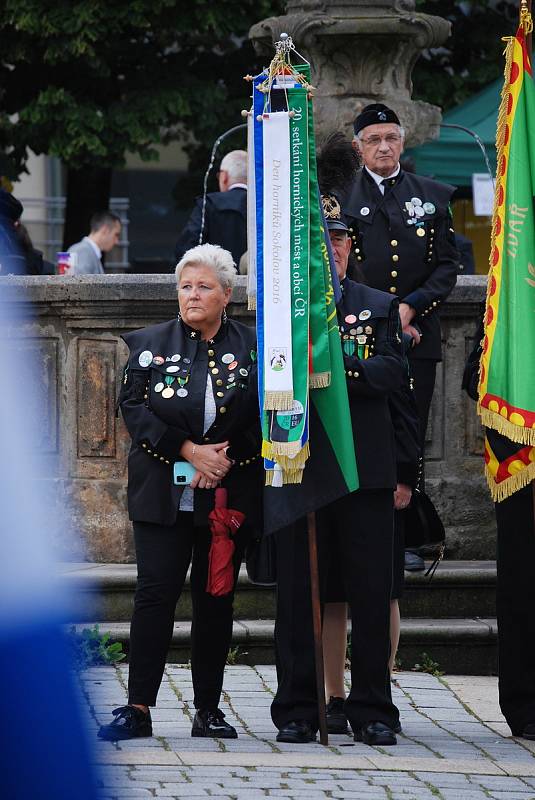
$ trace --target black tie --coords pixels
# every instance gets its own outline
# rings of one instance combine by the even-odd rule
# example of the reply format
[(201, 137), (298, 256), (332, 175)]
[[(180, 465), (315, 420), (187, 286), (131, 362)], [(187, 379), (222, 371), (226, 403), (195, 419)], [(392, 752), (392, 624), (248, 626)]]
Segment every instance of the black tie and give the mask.
[(384, 195), (388, 194), (391, 190), (396, 181), (396, 180), (395, 176), (394, 178), (382, 179), (381, 183), (384, 188)]

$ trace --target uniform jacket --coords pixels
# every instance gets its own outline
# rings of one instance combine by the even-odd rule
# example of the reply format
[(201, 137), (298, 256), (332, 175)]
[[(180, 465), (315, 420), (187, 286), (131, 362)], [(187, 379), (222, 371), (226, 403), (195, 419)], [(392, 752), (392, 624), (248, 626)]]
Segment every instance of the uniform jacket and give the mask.
[[(236, 266), (247, 247), (246, 229), (247, 223), (247, 190), (238, 187), (228, 191), (209, 193), (207, 197), (203, 235), (202, 242), (218, 245), (231, 252)], [(198, 197), (190, 217), (177, 242), (175, 249), (175, 255), (178, 262), (187, 250), (199, 244), (202, 216), (202, 197)]]
[(402, 386), (405, 376), (401, 340), (397, 298), (345, 278), (342, 282), (342, 297), (337, 309), (347, 382), (348, 392), (360, 487), (364, 489), (395, 488), (397, 481), (397, 462), (396, 443), (389, 405), (389, 396)]
[[(228, 489), (228, 506), (243, 511), (252, 525), (261, 513), (260, 436), (257, 388), (255, 330), (235, 321), (224, 323), (215, 337), (207, 342), (200, 339), (199, 332), (175, 319), (123, 335), (131, 354), (124, 375), (119, 404), (132, 441), (128, 462), (128, 506), (130, 519), (166, 525), (174, 524), (183, 488), (173, 484), (173, 463), (181, 458), (178, 451), (187, 438), (198, 444), (230, 441), (229, 457), (236, 461), (221, 485)], [(206, 515), (214, 506), (214, 490), (198, 490), (194, 492), (195, 524), (206, 524)], [(216, 420), (203, 435), (206, 376), (210, 376), (216, 407)], [(174, 389), (170, 398), (161, 390)]]
[(416, 310), (415, 323), (423, 334), (420, 344), (413, 348), (410, 357), (441, 360), (441, 340), (438, 310), (455, 285), (459, 260), (448, 206), (454, 187), (402, 171), (386, 185), (384, 197), (367, 170), (361, 169), (341, 204), (350, 228), (354, 252), (367, 284), (375, 288), (396, 295)]
[(71, 272), (72, 275), (97, 274), (103, 274), (104, 271), (102, 263), (94, 249), (86, 237), (69, 248), (67, 252), (76, 254), (76, 263)]

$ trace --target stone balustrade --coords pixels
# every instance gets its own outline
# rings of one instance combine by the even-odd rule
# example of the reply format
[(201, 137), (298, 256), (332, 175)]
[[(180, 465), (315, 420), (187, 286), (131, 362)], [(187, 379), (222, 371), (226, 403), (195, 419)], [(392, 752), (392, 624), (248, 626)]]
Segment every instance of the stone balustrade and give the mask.
[[(126, 459), (129, 441), (123, 422), (114, 412), (118, 385), (127, 350), (120, 337), (123, 332), (166, 320), (177, 314), (174, 275), (105, 275), (74, 278), (50, 277), (0, 277), (0, 335), (10, 337), (14, 363), (23, 358), (34, 358), (36, 383), (32, 388), (32, 412), (42, 417), (39, 440), (34, 443), (42, 480), (47, 481), (51, 497), (65, 515), (63, 557), (114, 562), (133, 561), (131, 528), (126, 513)], [(439, 368), (427, 444), (427, 485), (447, 527), (449, 558), (493, 558), (495, 525), (492, 506), (483, 476), (482, 433), (473, 405), (460, 390), (463, 367), (484, 298), (485, 278), (478, 276), (462, 276), (443, 310), (444, 360)], [(229, 313), (250, 323), (254, 322), (245, 299), (245, 278), (239, 276)], [(80, 538), (70, 533), (73, 529), (80, 532)]]

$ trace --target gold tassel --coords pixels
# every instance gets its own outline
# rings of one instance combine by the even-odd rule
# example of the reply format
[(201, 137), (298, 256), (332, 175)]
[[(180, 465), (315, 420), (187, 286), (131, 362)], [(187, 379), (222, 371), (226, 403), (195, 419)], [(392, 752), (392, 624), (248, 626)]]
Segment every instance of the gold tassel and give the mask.
[(521, 427), (512, 423), (507, 419), (495, 412), (483, 407), (478, 402), (478, 411), (483, 425), (495, 430), (512, 441), (521, 444), (535, 446), (535, 429)]
[(284, 411), (292, 411), (294, 400), (293, 391), (266, 391), (264, 394), (264, 399), (263, 406), (265, 410)]
[(274, 456), (274, 460), (283, 466), (285, 462), (294, 463), (304, 463), (309, 456), (309, 444), (307, 441), (303, 447), (300, 441), (294, 442), (272, 442), (272, 451)]
[(303, 469), (291, 469), (287, 470), (283, 469), (283, 484), (300, 484), (302, 481), (303, 473)]
[(256, 311), (256, 295), (249, 295), (248, 298), (248, 310), (251, 311)]
[(326, 388), (330, 385), (331, 381), (331, 372), (324, 372), (322, 373), (312, 373), (309, 377), (309, 384), (311, 389)]
[(272, 443), (266, 440), (262, 440), (261, 454), (263, 458), (273, 461), (275, 460), (273, 456)]
[(273, 484), (274, 470), (266, 470), (265, 473), (265, 485), (268, 486), (272, 486)]
[(485, 466), (485, 475), (493, 502), (501, 502), (509, 497), (515, 492), (529, 485), (535, 478), (535, 462), (532, 462), (523, 469), (496, 485), (495, 480), (489, 469)]
[(275, 461), (284, 469), (289, 470), (296, 467), (302, 468), (309, 457), (310, 453), (309, 441), (302, 448), (300, 442), (280, 443), (263, 440), (261, 454), (263, 458), (271, 461)]

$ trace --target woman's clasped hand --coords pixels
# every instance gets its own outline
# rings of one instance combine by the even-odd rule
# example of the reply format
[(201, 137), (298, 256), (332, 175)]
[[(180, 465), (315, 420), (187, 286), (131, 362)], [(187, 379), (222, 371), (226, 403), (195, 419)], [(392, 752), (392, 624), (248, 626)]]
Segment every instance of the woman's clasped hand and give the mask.
[(182, 448), (181, 452), (194, 467), (197, 470), (190, 484), (192, 488), (207, 489), (215, 488), (227, 474), (233, 465), (233, 461), (227, 457), (226, 452), (230, 442), (226, 441), (221, 443), (200, 445), (186, 444)]

